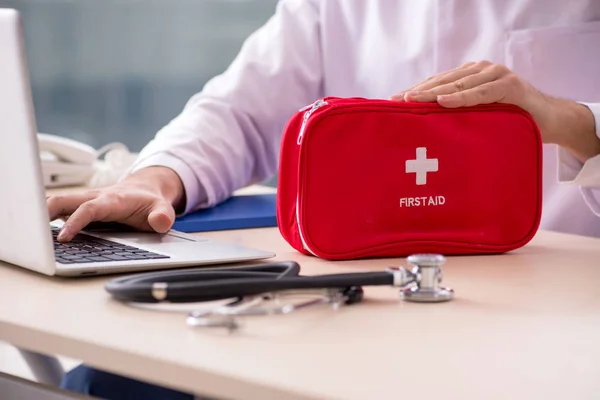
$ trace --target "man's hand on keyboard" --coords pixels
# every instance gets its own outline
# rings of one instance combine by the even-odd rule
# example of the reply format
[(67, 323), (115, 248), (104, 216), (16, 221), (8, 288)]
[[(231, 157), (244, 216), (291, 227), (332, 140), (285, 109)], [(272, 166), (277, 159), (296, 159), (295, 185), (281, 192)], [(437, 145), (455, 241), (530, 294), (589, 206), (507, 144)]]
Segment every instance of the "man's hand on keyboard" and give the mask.
[(175, 221), (175, 208), (181, 207), (185, 197), (183, 185), (177, 174), (170, 169), (163, 167), (149, 167), (138, 171), (117, 184), (112, 186), (73, 194), (51, 196), (47, 198), (47, 205), (51, 221), (60, 218), (66, 219), (58, 238), (62, 242), (70, 240), (90, 223), (95, 221), (124, 223), (138, 229), (148, 231), (165, 232), (169, 230)]

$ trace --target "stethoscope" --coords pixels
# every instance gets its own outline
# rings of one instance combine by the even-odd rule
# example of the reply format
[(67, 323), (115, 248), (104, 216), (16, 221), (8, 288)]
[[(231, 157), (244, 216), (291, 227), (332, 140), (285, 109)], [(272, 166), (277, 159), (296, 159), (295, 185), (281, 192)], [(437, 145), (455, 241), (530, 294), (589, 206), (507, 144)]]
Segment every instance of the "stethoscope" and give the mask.
[[(437, 254), (416, 254), (408, 257), (407, 262), (412, 265), (412, 269), (401, 267), (389, 267), (379, 272), (350, 273), (309, 276), (300, 276), (300, 265), (294, 261), (276, 262), (239, 267), (199, 268), (142, 273), (113, 279), (106, 283), (105, 288), (117, 301), (136, 303), (186, 303), (207, 302), (230, 299), (228, 303), (213, 309), (190, 312), (186, 320), (190, 326), (223, 327), (233, 329), (238, 326), (236, 317), (250, 315), (285, 314), (314, 304), (329, 303), (336, 307), (358, 303), (363, 299), (363, 286), (386, 286), (399, 287), (401, 299), (411, 302), (442, 302), (452, 300), (454, 293), (453, 289), (440, 286), (442, 279), (442, 266), (446, 258)], [(293, 294), (310, 293), (318, 296), (299, 304), (284, 304), (274, 308), (255, 308), (256, 304), (268, 300), (276, 299), (282, 294)]]

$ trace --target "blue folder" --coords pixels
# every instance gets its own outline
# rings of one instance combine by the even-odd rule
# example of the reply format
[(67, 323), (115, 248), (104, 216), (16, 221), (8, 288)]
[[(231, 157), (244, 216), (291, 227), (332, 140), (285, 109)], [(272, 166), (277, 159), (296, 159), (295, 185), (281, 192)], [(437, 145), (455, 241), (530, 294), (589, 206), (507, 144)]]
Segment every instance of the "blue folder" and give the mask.
[(233, 196), (221, 203), (211, 208), (202, 210), (177, 218), (172, 228), (182, 232), (197, 232), (221, 230), (240, 229), (267, 227), (273, 227), (277, 226), (276, 214), (276, 194), (258, 194), (254, 195), (245, 195)]

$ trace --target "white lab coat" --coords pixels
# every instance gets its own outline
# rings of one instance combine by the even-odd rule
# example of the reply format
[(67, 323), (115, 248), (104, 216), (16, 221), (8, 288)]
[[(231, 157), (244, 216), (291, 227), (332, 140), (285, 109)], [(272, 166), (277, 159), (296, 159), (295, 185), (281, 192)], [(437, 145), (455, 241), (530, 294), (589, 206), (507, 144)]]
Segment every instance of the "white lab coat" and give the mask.
[[(597, 130), (600, 134), (600, 0), (281, 0), (274, 16), (260, 29), (248, 38), (235, 61), (224, 73), (209, 81), (202, 91), (191, 98), (181, 114), (160, 131), (142, 151), (133, 169), (154, 165), (172, 167), (182, 178), (186, 192), (186, 213), (219, 203), (240, 187), (269, 179), (276, 173), (281, 135), (288, 118), (300, 108), (323, 96), (386, 98), (423, 80), (431, 75), (454, 68), (468, 61), (486, 60), (504, 64), (545, 93), (586, 103), (595, 114)], [(544, 145), (544, 205), (541, 228), (596, 236), (600, 235), (600, 155), (582, 165), (574, 157), (552, 145)]]

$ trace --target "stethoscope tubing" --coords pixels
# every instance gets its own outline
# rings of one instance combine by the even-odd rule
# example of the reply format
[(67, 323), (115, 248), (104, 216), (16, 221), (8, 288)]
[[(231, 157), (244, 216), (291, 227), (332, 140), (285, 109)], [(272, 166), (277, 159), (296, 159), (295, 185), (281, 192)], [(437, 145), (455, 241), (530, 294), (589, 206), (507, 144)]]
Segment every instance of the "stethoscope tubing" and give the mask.
[[(299, 276), (300, 266), (292, 261), (288, 261), (237, 268), (207, 269), (206, 268), (165, 271), (146, 273), (114, 279), (106, 283), (105, 288), (116, 300), (134, 302), (200, 302), (255, 295), (276, 291), (289, 290), (337, 288), (341, 289), (356, 286), (392, 286), (394, 282), (393, 275), (387, 272), (348, 273), (313, 276)], [(158, 299), (155, 293), (157, 285), (162, 289), (162, 295)]]

